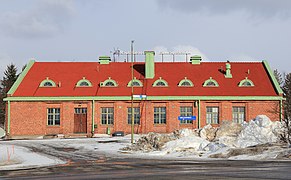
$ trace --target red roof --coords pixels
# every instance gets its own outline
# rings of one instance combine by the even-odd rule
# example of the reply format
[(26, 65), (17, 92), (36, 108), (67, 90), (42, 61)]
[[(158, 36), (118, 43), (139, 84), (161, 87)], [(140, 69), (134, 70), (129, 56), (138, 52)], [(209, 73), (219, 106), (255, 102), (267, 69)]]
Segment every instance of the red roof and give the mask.
[[(144, 63), (135, 62), (134, 76), (143, 83), (143, 87), (134, 87), (134, 94), (145, 94), (149, 96), (277, 96), (275, 89), (262, 62), (230, 62), (232, 78), (225, 78), (224, 73), (220, 71), (225, 69), (225, 62), (203, 62), (199, 65), (194, 65), (184, 62), (155, 62), (155, 77), (152, 79), (144, 79), (145, 70)], [(13, 95), (14, 96), (32, 96), (39, 97), (46, 96), (50, 97), (55, 96), (131, 96), (131, 88), (126, 86), (131, 79), (131, 63), (127, 62), (112, 62), (109, 64), (100, 64), (97, 62), (35, 62)], [(110, 77), (118, 83), (118, 87), (100, 87), (99, 84)], [(48, 77), (55, 82), (60, 87), (39, 87), (40, 83)], [(168, 82), (169, 87), (152, 87), (153, 83), (160, 77)], [(254, 83), (255, 87), (238, 87), (240, 81), (247, 77)], [(76, 87), (77, 82), (83, 78), (84, 77), (92, 83), (93, 87)], [(194, 83), (194, 87), (178, 87), (178, 83), (186, 77)], [(219, 87), (203, 87), (203, 83), (211, 77), (218, 82)]]

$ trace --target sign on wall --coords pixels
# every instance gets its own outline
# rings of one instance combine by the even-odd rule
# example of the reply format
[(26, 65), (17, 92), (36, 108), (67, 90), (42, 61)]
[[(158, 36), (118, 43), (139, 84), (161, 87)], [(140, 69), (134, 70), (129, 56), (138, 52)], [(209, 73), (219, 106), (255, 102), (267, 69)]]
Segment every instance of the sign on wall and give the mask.
[(196, 116), (178, 116), (178, 120), (196, 120)]

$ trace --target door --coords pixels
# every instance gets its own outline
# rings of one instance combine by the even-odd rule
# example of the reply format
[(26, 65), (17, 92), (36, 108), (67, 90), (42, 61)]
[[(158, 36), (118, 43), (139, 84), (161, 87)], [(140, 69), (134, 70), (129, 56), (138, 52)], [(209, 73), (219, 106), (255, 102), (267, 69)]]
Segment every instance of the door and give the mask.
[(87, 108), (75, 108), (74, 119), (74, 133), (87, 133)]

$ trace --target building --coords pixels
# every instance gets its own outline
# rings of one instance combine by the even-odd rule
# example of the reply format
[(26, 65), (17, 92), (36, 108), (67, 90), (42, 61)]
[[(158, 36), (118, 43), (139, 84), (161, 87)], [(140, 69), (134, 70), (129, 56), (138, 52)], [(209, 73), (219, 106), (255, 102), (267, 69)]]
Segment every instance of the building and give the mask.
[(203, 62), (199, 56), (190, 57), (190, 62), (154, 62), (155, 53), (151, 51), (145, 51), (145, 62), (134, 62), (132, 75), (131, 62), (111, 62), (110, 57), (103, 56), (99, 58), (99, 62), (40, 62), (30, 61), (8, 93), (7, 101), (6, 126), (6, 131), (9, 136), (62, 134), (66, 135), (83, 134), (89, 136), (95, 134), (123, 131), (127, 133), (131, 133), (131, 116), (132, 112), (131, 105), (132, 85), (133, 89), (134, 133), (158, 132), (165, 133), (184, 128), (199, 128), (209, 124), (217, 126), (224, 120), (233, 121), (239, 123), (255, 118), (258, 114), (265, 114), (273, 120), (280, 120), (282, 116), (282, 103), (283, 99), (282, 92), (267, 62)]

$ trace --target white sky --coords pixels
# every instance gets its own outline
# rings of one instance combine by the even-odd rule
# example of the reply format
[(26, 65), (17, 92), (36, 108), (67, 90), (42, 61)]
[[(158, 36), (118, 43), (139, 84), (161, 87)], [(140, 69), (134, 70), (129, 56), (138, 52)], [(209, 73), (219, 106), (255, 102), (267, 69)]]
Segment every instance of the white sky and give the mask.
[(241, 1), (225, 0), (107, 0), (0, 0), (0, 70), (1, 74), (8, 64), (12, 62), (20, 69), (32, 56), (39, 61), (97, 61), (100, 55), (109, 55), (114, 48), (119, 48), (124, 51), (130, 51), (130, 40), (135, 40), (135, 51), (153, 50), (172, 51), (190, 51), (194, 54), (201, 54), (208, 61), (255, 61), (268, 60), (272, 68), (287, 73), (291, 72), (291, 57), (290, 53), (291, 47), (291, 0), (247, 0)]

